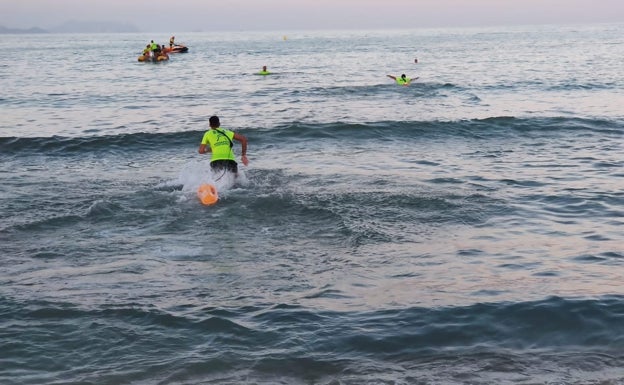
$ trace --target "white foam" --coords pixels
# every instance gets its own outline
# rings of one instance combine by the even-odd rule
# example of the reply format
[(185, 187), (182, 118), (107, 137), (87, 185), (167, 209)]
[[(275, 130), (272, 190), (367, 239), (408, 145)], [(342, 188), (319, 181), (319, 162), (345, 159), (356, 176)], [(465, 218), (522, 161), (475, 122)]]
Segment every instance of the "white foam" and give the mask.
[(244, 185), (248, 184), (248, 179), (239, 164), (238, 175), (228, 172), (222, 171), (214, 173), (211, 171), (209, 161), (201, 160), (193, 160), (185, 164), (179, 172), (177, 180), (172, 183), (182, 186), (182, 191), (195, 193), (200, 185), (207, 183), (212, 184), (216, 187), (220, 195), (225, 193), (236, 185)]

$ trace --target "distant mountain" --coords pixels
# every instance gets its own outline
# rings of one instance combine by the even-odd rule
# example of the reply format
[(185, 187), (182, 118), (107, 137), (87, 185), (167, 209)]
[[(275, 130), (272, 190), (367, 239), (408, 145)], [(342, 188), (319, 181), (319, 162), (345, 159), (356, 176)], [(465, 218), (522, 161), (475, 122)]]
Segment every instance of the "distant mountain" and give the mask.
[(134, 26), (130, 24), (111, 22), (94, 22), (76, 21), (72, 20), (64, 23), (58, 27), (50, 28), (50, 32), (57, 33), (126, 33), (139, 32), (139, 30)]
[(49, 32), (45, 30), (40, 28), (30, 28), (26, 29), (16, 28), (9, 28), (2, 26), (0, 26), (0, 34), (32, 34), (47, 33)]
[(72, 20), (64, 23), (59, 26), (47, 29), (37, 28), (30, 28), (26, 29), (18, 28), (8, 28), (0, 25), (0, 34), (24, 34), (47, 33), (126, 33), (141, 32), (133, 25), (124, 23), (108, 22), (96, 22), (76, 21)]

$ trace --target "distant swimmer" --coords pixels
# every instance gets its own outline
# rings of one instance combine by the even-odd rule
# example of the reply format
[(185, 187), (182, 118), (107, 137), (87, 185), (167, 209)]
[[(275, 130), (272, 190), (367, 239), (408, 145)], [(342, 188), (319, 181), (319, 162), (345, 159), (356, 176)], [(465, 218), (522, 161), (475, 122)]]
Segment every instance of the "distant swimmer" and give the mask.
[(208, 152), (212, 153), (210, 165), (213, 172), (223, 171), (224, 172), (229, 171), (238, 174), (238, 169), (233, 150), (233, 140), (240, 141), (242, 146), (241, 153), (241, 159), (244, 165), (248, 165), (248, 160), (246, 155), (247, 151), (247, 137), (229, 130), (220, 128), (220, 119), (216, 116), (211, 116), (209, 119), (210, 130), (206, 131), (202, 139), (198, 152), (203, 155)]
[(267, 75), (271, 73), (267, 70), (267, 66), (263, 66), (261, 71), (258, 72), (259, 75)]
[(414, 80), (418, 79), (418, 77), (411, 79), (413, 78), (409, 78), (404, 74), (403, 73), (400, 77), (396, 77), (392, 75), (388, 75), (386, 76), (394, 80), (398, 85), (402, 85), (407, 86)]

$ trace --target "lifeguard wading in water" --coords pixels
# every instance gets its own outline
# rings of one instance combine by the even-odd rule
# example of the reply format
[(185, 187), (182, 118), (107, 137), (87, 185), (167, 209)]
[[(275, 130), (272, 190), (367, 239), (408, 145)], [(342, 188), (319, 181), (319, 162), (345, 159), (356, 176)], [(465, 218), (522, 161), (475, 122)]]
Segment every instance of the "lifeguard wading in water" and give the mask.
[(233, 150), (233, 140), (240, 141), (242, 146), (241, 153), (241, 160), (245, 166), (249, 163), (246, 155), (247, 151), (247, 137), (229, 130), (220, 128), (220, 122), (218, 116), (211, 116), (209, 119), (210, 130), (206, 131), (202, 139), (198, 152), (203, 155), (208, 152), (212, 153), (211, 161), (210, 165), (213, 172), (222, 171), (228, 171), (238, 174), (238, 167)]

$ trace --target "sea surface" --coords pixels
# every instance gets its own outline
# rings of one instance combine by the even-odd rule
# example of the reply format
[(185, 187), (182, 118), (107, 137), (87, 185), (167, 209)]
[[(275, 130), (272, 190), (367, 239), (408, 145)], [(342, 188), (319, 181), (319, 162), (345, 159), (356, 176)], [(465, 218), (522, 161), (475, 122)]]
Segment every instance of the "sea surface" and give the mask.
[[(0, 384), (166, 385), (239, 384), (273, 385), (624, 384), (624, 25), (618, 24), (370, 31), (174, 33), (190, 50), (161, 64), (136, 61), (149, 39), (166, 44), (170, 36), (153, 34), (2, 35), (0, 63)], [(221, 185), (209, 169), (209, 156), (196, 152), (212, 114), (220, 116), (222, 125), (249, 138), (249, 166), (242, 166), (234, 185)], [(199, 184), (209, 182), (219, 185), (220, 202), (204, 207), (195, 195)], [(386, 74), (419, 77), (408, 87), (397, 86)], [(265, 64), (271, 75), (255, 75)]]

